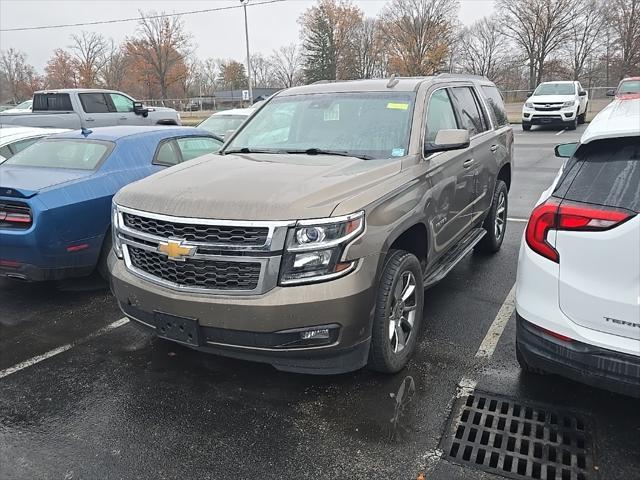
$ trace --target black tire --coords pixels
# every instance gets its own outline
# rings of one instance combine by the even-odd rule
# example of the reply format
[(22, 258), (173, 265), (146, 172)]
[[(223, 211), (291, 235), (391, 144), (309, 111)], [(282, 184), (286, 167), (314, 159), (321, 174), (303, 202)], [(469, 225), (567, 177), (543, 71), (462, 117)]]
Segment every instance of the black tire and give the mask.
[(520, 347), (516, 341), (516, 358), (519, 365), (522, 371), (528, 374), (545, 375), (546, 373), (544, 370), (531, 366), (526, 360), (521, 352)]
[(527, 124), (523, 123), (522, 126), (522, 130), (525, 131), (530, 131), (532, 126), (529, 124)]
[(584, 124), (586, 121), (586, 109), (585, 112), (579, 115), (578, 118), (578, 124)]
[[(395, 373), (404, 368), (415, 348), (422, 323), (424, 291), (421, 265), (416, 256), (408, 252), (400, 250), (391, 250), (386, 258), (378, 289), (373, 323), (368, 365), (370, 369), (385, 373)], [(398, 289), (402, 293), (404, 282), (408, 278), (408, 274), (412, 275), (415, 282), (413, 301), (406, 304), (414, 307), (413, 325), (404, 341), (399, 343), (396, 339), (395, 346), (389, 332), (394, 311), (398, 313), (402, 310), (402, 318), (411, 313), (404, 310), (404, 304), (399, 305), (396, 301)], [(406, 321), (399, 328), (404, 331), (403, 327), (408, 326)], [(397, 338), (397, 329), (394, 329), (395, 338)], [(403, 343), (403, 348), (396, 350)]]
[(108, 256), (111, 251), (112, 247), (112, 236), (110, 228), (105, 236), (100, 254), (96, 268), (100, 276), (106, 281), (110, 281), (110, 275), (108, 267)]
[(576, 117), (572, 122), (567, 125), (567, 128), (570, 130), (576, 130), (578, 125), (578, 117)]
[[(483, 253), (495, 253), (499, 251), (504, 240), (507, 225), (508, 207), (508, 190), (505, 182), (497, 179), (491, 206), (482, 226), (487, 232), (481, 241), (475, 246), (475, 251)], [(498, 228), (499, 225), (498, 218), (502, 220), (501, 225), (501, 229)]]

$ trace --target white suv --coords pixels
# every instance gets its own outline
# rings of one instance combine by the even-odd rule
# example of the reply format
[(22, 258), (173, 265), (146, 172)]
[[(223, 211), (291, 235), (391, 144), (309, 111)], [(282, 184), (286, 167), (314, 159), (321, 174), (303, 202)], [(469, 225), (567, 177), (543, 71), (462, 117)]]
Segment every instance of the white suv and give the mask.
[(585, 122), (588, 105), (588, 94), (577, 81), (543, 82), (530, 94), (523, 107), (522, 116), (522, 128), (526, 131), (530, 130), (533, 125), (562, 125), (572, 130), (576, 129), (577, 125)]
[(525, 371), (554, 373), (593, 385), (640, 397), (640, 214), (640, 99), (614, 101), (597, 116), (584, 133), (580, 143), (556, 146), (556, 156), (569, 157), (552, 186), (542, 196), (529, 221), (521, 246), (517, 278), (516, 308), (517, 318), (516, 350), (519, 363)]

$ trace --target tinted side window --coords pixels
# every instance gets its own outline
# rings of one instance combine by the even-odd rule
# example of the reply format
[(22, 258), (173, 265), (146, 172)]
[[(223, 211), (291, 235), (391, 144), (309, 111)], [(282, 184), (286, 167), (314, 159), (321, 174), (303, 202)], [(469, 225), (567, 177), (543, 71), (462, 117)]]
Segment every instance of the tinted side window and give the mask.
[(457, 107), (458, 112), (463, 128), (467, 129), (472, 137), (488, 129), (486, 128), (484, 117), (473, 92), (470, 87), (456, 87), (451, 89), (451, 93)]
[(602, 140), (583, 145), (579, 147), (570, 163), (576, 161), (571, 170), (571, 174), (564, 177), (554, 192), (554, 196), (561, 196), (568, 200), (628, 209), (640, 213), (640, 137), (631, 137)]
[(426, 132), (425, 141), (428, 143), (434, 143), (438, 131), (446, 129), (459, 129), (453, 107), (448, 93), (446, 89), (441, 89), (436, 91), (432, 94), (428, 104), (426, 122)]
[(87, 113), (109, 113), (109, 107), (105, 95), (101, 93), (85, 93), (83, 94), (79, 94), (79, 97), (84, 110)]
[(489, 111), (494, 123), (499, 127), (508, 125), (509, 124), (502, 96), (495, 86), (490, 86), (484, 85), (481, 87), (489, 105)]
[(72, 111), (73, 109), (69, 95), (70, 94), (64, 93), (34, 94), (32, 111)]
[(220, 149), (222, 142), (210, 137), (185, 137), (183, 138), (179, 138), (176, 142), (181, 153), (183, 161), (189, 160), (209, 153), (216, 152)]
[(154, 157), (153, 164), (169, 166), (177, 165), (181, 160), (180, 155), (172, 139), (167, 141), (163, 141), (158, 148)]

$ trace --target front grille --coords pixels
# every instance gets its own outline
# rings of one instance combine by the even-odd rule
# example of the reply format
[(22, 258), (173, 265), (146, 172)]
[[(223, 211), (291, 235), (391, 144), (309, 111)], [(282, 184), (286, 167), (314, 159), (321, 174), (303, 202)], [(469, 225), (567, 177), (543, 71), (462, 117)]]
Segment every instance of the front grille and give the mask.
[(593, 427), (590, 420), (574, 412), (559, 410), (552, 407), (519, 402), (507, 397), (477, 391), (473, 394), (459, 399), (454, 407), (450, 426), (440, 445), (448, 459), (455, 463), (502, 476), (520, 480), (536, 479), (547, 480), (588, 480), (593, 478), (594, 468), (591, 433)]
[(233, 262), (213, 260), (196, 259), (190, 258), (183, 262), (176, 262), (159, 253), (149, 251), (131, 246), (127, 246), (132, 266), (159, 279), (186, 287), (219, 290), (229, 290), (250, 291), (257, 288), (262, 264), (255, 262)]
[(17, 230), (30, 228), (32, 224), (32, 213), (30, 208), (27, 204), (20, 202), (0, 201), (0, 228), (7, 229)]
[(537, 111), (557, 111), (561, 109), (562, 108), (562, 104), (534, 104), (534, 109)]
[(232, 226), (179, 223), (133, 215), (128, 213), (123, 213), (123, 219), (126, 226), (137, 231), (165, 238), (179, 238), (187, 241), (209, 243), (217, 245), (242, 246), (261, 246), (266, 243), (269, 231), (267, 227)]

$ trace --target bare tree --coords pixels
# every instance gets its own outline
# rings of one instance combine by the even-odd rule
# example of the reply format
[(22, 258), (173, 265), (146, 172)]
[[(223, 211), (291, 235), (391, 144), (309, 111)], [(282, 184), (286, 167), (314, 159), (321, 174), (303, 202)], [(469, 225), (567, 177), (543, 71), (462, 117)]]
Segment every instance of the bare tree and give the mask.
[(270, 58), (273, 68), (273, 75), (277, 85), (287, 88), (298, 85), (302, 82), (302, 59), (297, 45), (293, 43), (287, 46), (284, 46), (277, 50), (274, 50)]
[(25, 53), (14, 49), (14, 47), (0, 53), (0, 73), (3, 79), (3, 87), (5, 87), (12, 102), (18, 103), (31, 96), (34, 90), (42, 86), (42, 80), (36, 73), (34, 67), (27, 63)]
[(382, 11), (380, 17), (382, 27), (389, 52), (389, 62), (392, 69), (397, 73), (405, 75), (427, 75), (432, 74), (443, 67), (446, 63), (454, 33), (459, 4), (457, 0), (392, 0)]
[(568, 38), (574, 14), (578, 0), (497, 0), (496, 9), (501, 12), (500, 20), (506, 35), (513, 39), (526, 56), (529, 64), (529, 87), (534, 88), (543, 79), (545, 62), (550, 55), (558, 50)]
[(122, 89), (127, 75), (128, 65), (126, 52), (123, 47), (115, 44), (113, 40), (111, 40), (106, 55), (106, 60), (102, 72), (102, 81), (107, 88), (118, 89), (118, 90)]
[(174, 84), (183, 82), (186, 74), (185, 59), (190, 52), (190, 35), (186, 33), (182, 19), (178, 16), (159, 16), (154, 12), (150, 12), (147, 17), (142, 11), (138, 26), (137, 37), (130, 39), (127, 44), (128, 53), (141, 64), (141, 68), (148, 68), (150, 77), (156, 82), (159, 87), (162, 98), (166, 98), (169, 87)]
[(607, 4), (608, 18), (612, 29), (616, 36), (615, 44), (619, 48), (621, 57), (621, 77), (631, 74), (635, 70), (640, 70), (640, 0), (609, 0)]
[(251, 68), (253, 85), (256, 87), (270, 87), (273, 83), (273, 67), (269, 59), (260, 53), (251, 55)]
[(84, 31), (79, 35), (72, 35), (73, 44), (70, 47), (74, 53), (74, 58), (76, 62), (79, 76), (79, 82), (80, 86), (88, 88), (98, 86), (99, 82), (99, 77), (107, 61), (107, 56), (108, 44), (103, 36), (94, 32), (88, 32)]
[(382, 76), (385, 72), (381, 71), (382, 47), (382, 43), (379, 20), (371, 18), (364, 18), (358, 28), (355, 46), (357, 73), (358, 78), (372, 78), (376, 76)]
[(464, 72), (479, 75), (483, 75), (494, 81), (498, 81), (498, 77), (506, 52), (507, 48), (504, 35), (498, 22), (494, 19), (486, 17), (465, 28), (462, 32), (458, 46), (458, 60)]
[(581, 76), (585, 68), (586, 63), (603, 43), (604, 38), (602, 34), (605, 26), (605, 17), (603, 13), (603, 7), (598, 0), (582, 0), (579, 5), (569, 29), (569, 36), (566, 45), (572, 69), (572, 78), (577, 81)]

